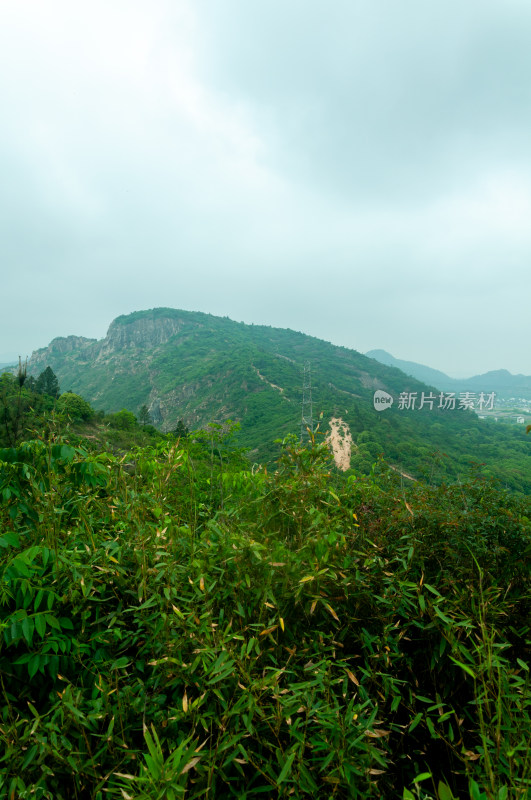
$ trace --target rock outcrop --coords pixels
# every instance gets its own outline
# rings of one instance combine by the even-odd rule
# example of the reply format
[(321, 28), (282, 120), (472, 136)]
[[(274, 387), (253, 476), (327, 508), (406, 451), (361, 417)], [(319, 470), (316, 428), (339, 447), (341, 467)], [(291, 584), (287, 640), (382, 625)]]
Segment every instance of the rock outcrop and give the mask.
[(130, 321), (122, 316), (112, 322), (105, 338), (100, 344), (100, 356), (104, 357), (112, 353), (119, 352), (132, 347), (143, 349), (151, 349), (164, 344), (190, 324), (182, 318), (174, 316), (153, 316), (134, 318)]
[(29, 374), (36, 375), (43, 371), (47, 366), (51, 366), (54, 370), (54, 364), (63, 361), (65, 356), (72, 353), (80, 354), (82, 352), (91, 350), (98, 340), (74, 335), (64, 337), (57, 337), (51, 341), (47, 347), (33, 352), (28, 362), (28, 370)]

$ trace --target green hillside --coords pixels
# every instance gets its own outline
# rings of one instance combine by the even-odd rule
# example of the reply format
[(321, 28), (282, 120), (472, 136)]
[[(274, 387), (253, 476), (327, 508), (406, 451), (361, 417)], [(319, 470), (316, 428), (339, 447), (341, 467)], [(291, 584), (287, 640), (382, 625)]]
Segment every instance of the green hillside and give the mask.
[[(340, 418), (349, 425), (353, 440), (351, 467), (367, 473), (380, 454), (399, 469), (415, 477), (426, 477), (435, 482), (458, 478), (470, 472), (471, 461), (479, 461), (482, 472), (499, 478), (506, 485), (518, 491), (529, 491), (529, 438), (521, 431), (480, 421), (473, 412), (461, 410), (417, 409), (399, 409), (397, 399), (401, 392), (429, 393), (431, 388), (395, 369), (379, 363), (359, 353), (295, 331), (244, 324), (202, 313), (161, 308), (124, 315), (113, 321), (105, 338), (99, 341), (77, 337), (57, 338), (47, 347), (34, 353), (29, 363), (29, 372), (36, 375), (49, 365), (59, 378), (62, 391), (72, 391), (85, 397), (94, 407), (112, 413), (124, 408), (137, 413), (142, 405), (148, 405), (153, 422), (163, 431), (171, 431), (181, 419), (190, 430), (231, 420), (241, 423), (236, 443), (249, 449), (252, 460), (261, 461), (272, 458), (275, 439), (300, 431), (303, 365), (310, 362), (314, 418), (325, 432), (332, 417)], [(394, 406), (382, 413), (374, 410), (373, 397), (375, 389), (383, 389), (395, 398)]]

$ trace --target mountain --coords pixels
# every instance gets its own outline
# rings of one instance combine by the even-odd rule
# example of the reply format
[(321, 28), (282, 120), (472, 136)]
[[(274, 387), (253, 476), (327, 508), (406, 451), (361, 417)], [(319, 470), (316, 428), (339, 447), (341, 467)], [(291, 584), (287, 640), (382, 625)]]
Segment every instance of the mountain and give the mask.
[(453, 381), (445, 373), (427, 366), (404, 360), (397, 359), (385, 350), (374, 349), (366, 353), (367, 357), (374, 359), (383, 364), (399, 369), (406, 374), (412, 376), (425, 383), (444, 391), (453, 391), (454, 389), (449, 388)]
[(396, 367), (408, 375), (446, 392), (462, 392), (467, 391), (488, 393), (493, 391), (498, 398), (509, 398), (514, 397), (531, 399), (531, 377), (520, 374), (514, 375), (504, 369), (496, 370), (464, 379), (458, 379), (452, 378), (440, 371), (418, 363), (395, 358), (385, 350), (378, 349), (367, 352), (366, 356), (388, 366)]
[[(335, 422), (340, 437), (352, 436), (351, 467), (368, 472), (381, 452), (400, 470), (444, 478), (468, 470), (471, 455), (491, 464), (514, 488), (522, 488), (521, 468), (514, 464), (515, 454), (529, 454), (522, 442), (510, 431), (500, 435), (467, 410), (440, 409), (428, 385), (356, 352), (292, 330), (245, 324), (207, 314), (159, 307), (119, 317), (112, 322), (104, 339), (98, 340), (75, 336), (55, 338), (48, 347), (33, 352), (28, 365), (29, 374), (37, 375), (49, 364), (59, 379), (62, 390), (81, 394), (96, 408), (111, 412), (126, 408), (137, 414), (143, 404), (148, 405), (153, 422), (164, 431), (173, 430), (181, 418), (190, 430), (231, 419), (240, 423), (237, 443), (250, 449), (253, 460), (267, 460), (278, 451), (273, 441), (290, 433), (301, 434), (303, 367), (310, 364), (314, 421), (320, 419), (321, 430), (328, 430), (332, 420), (341, 421), (348, 429)], [(400, 408), (399, 394), (412, 393), (420, 401), (422, 393), (433, 398), (431, 407)], [(373, 399), (376, 390), (393, 397), (393, 404), (383, 412), (375, 410)], [(509, 449), (511, 458), (505, 464), (505, 450)]]

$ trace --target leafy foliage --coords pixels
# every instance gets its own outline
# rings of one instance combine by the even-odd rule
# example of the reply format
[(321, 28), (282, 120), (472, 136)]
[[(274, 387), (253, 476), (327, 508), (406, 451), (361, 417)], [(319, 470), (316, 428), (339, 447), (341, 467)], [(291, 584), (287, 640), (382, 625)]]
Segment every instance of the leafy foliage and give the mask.
[(132, 430), (136, 427), (137, 419), (133, 413), (124, 408), (120, 411), (114, 414), (110, 414), (106, 416), (106, 422), (112, 426), (122, 430)]
[(53, 407), (53, 401), (51, 397), (37, 394), (28, 387), (29, 382), (24, 373), (19, 372), (17, 376), (6, 373), (0, 375), (0, 445), (7, 445), (14, 446), (21, 441), (24, 437), (28, 436), (43, 412)]
[(88, 402), (81, 396), (70, 392), (62, 394), (59, 399), (58, 406), (59, 410), (63, 412), (68, 417), (75, 421), (89, 421), (94, 415), (94, 411)]
[(120, 454), (94, 451), (62, 440), (34, 440), (0, 450), (0, 718), (0, 798), (149, 798), (250, 797), (425, 798), (527, 798), (531, 779), (529, 577), (531, 530), (528, 504), (482, 479), (437, 488), (419, 483), (404, 488), (398, 474), (379, 462), (368, 477), (336, 474), (326, 447), (314, 440), (304, 449), (293, 437), (285, 440), (274, 468), (253, 467), (227, 443), (235, 428), (211, 425), (200, 434), (163, 440)]

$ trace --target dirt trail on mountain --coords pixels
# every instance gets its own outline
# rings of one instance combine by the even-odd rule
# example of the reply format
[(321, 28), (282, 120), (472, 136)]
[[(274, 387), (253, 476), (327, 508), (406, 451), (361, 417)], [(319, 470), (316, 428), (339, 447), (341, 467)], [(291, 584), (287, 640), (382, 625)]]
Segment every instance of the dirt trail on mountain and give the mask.
[(284, 388), (281, 387), (271, 382), (263, 375), (260, 372), (253, 364), (252, 366), (256, 373), (261, 380), (265, 382), (271, 387), (277, 390), (282, 394), (284, 393)]

